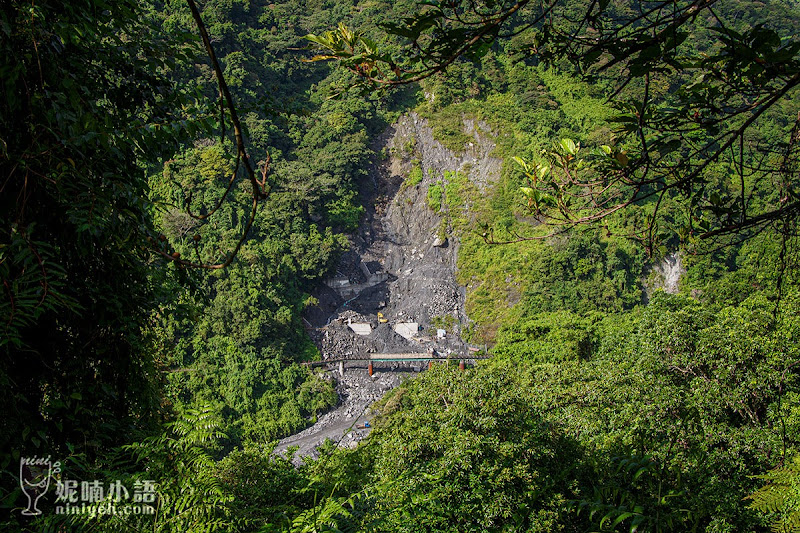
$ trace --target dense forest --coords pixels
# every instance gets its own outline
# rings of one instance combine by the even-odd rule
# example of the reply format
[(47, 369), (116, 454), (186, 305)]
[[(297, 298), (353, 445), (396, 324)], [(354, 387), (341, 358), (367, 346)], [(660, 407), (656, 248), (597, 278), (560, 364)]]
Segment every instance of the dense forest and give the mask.
[[(3, 531), (311, 532), (316, 531), (800, 531), (800, 255), (797, 221), (800, 210), (800, 6), (793, 0), (510, 2), (235, 0), (98, 0), (11, 2), (0, 7), (0, 70), (5, 95), (0, 104), (0, 384)], [(456, 276), (467, 297), (463, 340), (487, 347), (488, 357), (465, 370), (440, 364), (404, 382), (372, 406), (372, 432), (354, 448), (325, 444), (316, 460), (272, 453), (278, 440), (307, 428), (340, 401), (330, 374), (304, 363), (321, 359), (305, 318), (376, 201), (364, 191), (370, 167), (392, 159), (408, 170), (399, 191), (416, 191), (440, 222), (439, 238), (458, 243)], [(432, 176), (414, 142), (395, 153), (380, 143), (381, 136), (409, 112), (424, 119), (441, 145), (458, 154), (474, 141), (466, 122), (485, 124), (501, 164), (496, 180), (482, 185), (478, 168)], [(679, 256), (683, 270), (676, 290), (664, 291), (658, 266)], [(65, 514), (56, 508), (89, 501), (95, 507)], [(451, 329), (450, 317), (435, 317), (430, 326)]]

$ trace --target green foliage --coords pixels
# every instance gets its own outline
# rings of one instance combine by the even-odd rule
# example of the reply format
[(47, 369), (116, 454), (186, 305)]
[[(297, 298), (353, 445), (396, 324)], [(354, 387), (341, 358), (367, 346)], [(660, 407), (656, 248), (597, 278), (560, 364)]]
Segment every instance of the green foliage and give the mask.
[(166, 433), (126, 447), (141, 464), (143, 471), (154, 477), (159, 488), (157, 511), (152, 524), (146, 516), (139, 525), (108, 523), (108, 530), (118, 530), (122, 527), (138, 530), (145, 527), (154, 531), (213, 531), (226, 530), (229, 524), (227, 507), (234, 499), (225, 493), (219, 480), (214, 474), (214, 461), (212, 455), (219, 440), (224, 436), (219, 430), (219, 424), (209, 407), (196, 410), (189, 410), (172, 423), (168, 424)]
[(464, 132), (463, 122), (464, 116), (461, 110), (456, 106), (449, 106), (442, 109), (438, 109), (435, 113), (422, 113), (427, 118), (429, 118), (433, 131), (434, 138), (450, 150), (456, 153), (462, 153), (472, 138)]
[[(219, 421), (208, 407), (181, 413), (174, 422), (165, 425), (162, 432), (111, 452), (114, 459), (105, 464), (111, 468), (95, 471), (69, 471), (64, 474), (73, 477), (80, 475), (92, 475), (111, 480), (119, 480), (123, 487), (133, 487), (138, 483), (153, 483), (156, 491), (155, 500), (152, 504), (123, 502), (115, 504), (120, 512), (108, 514), (62, 514), (42, 517), (43, 527), (69, 528), (74, 531), (132, 532), (145, 530), (157, 532), (187, 531), (197, 533), (231, 530), (230, 505), (233, 499), (216, 476), (213, 456), (218, 449), (218, 441), (224, 436), (219, 430)], [(153, 512), (145, 512), (124, 509), (128, 504), (150, 508)], [(108, 494), (108, 503), (114, 502)]]
[[(481, 98), (470, 98), (427, 115), (436, 135), (444, 126), (465, 136), (457, 141), (462, 149), (466, 141), (477, 142), (465, 133), (464, 116), (491, 123), (492, 132), (481, 130), (480, 134), (498, 145), (493, 154), (506, 160), (499, 180), (482, 192), (470, 179), (470, 169), (445, 173), (440, 182), (428, 187), (428, 204), (443, 215), (442, 235), (455, 234), (460, 240), (458, 263), (459, 281), (467, 286), (467, 313), (477, 322), (476, 341), (494, 341), (499, 329), (513, 330), (518, 320), (534, 314), (532, 310), (557, 311), (564, 309), (581, 314), (601, 310), (605, 312), (629, 309), (642, 301), (641, 279), (647, 260), (645, 252), (621, 235), (629, 232), (629, 224), (623, 216), (610, 222), (603, 238), (600, 233), (573, 234), (551, 239), (548, 246), (534, 242), (519, 242), (510, 249), (489, 243), (520, 238), (543, 238), (548, 228), (532, 228), (530, 215), (555, 203), (554, 194), (539, 194), (513, 161), (520, 154), (538, 154), (538, 146), (548, 146), (553, 135), (570, 132), (574, 152), (582, 141), (590, 140), (609, 111), (595, 90), (588, 85), (556, 71), (509, 62), (501, 56), (491, 63), (496, 79)], [(531, 164), (526, 173), (533, 175), (543, 169)]]
[[(0, 164), (4, 185), (0, 233), (0, 274), (4, 291), (0, 303), (0, 381), (10, 389), (1, 407), (13, 415), (2, 421), (6, 441), (1, 465), (12, 470), (20, 455), (76, 455), (93, 466), (142, 429), (161, 434), (158, 424), (174, 410), (188, 411), (212, 404), (230, 447), (249, 441), (264, 443), (300, 429), (338, 400), (331, 384), (294, 363), (319, 356), (301, 323), (309, 287), (330, 270), (362, 215), (356, 185), (370, 156), (369, 135), (383, 124), (382, 104), (354, 98), (326, 102), (329, 70), (297, 63), (296, 48), (302, 35), (349, 13), (341, 6), (319, 5), (306, 9), (293, 2), (269, 5), (236, 0), (204, 2), (202, 12), (241, 115), (253, 166), (271, 156), (270, 183), (276, 186), (233, 265), (222, 272), (191, 272), (166, 266), (152, 250), (156, 246), (200, 262), (213, 262), (233, 248), (246, 219), (247, 192), (235, 181), (230, 198), (203, 220), (188, 215), (208, 215), (222, 196), (234, 169), (231, 142), (218, 139), (217, 90), (192, 33), (196, 29), (183, 0), (160, 3), (87, 1), (30, 6), (15, 1), (0, 10), (3, 83), (8, 96), (0, 105)], [(173, 530), (214, 528), (220, 515), (202, 514), (179, 519)], [(20, 494), (13, 471), (3, 482), (4, 505), (13, 506)]]
[(288, 459), (272, 455), (269, 448), (258, 448), (249, 446), (242, 450), (234, 450), (215, 465), (215, 472), (226, 494), (230, 496), (235, 503), (231, 510), (231, 522), (236, 526), (230, 530), (241, 531), (284, 531), (289, 529), (290, 517), (300, 514), (304, 509), (313, 506), (313, 494), (307, 490), (308, 480), (305, 474), (296, 468)]
[[(647, 261), (643, 250), (621, 239), (601, 238), (597, 232), (558, 237), (544, 241), (522, 242), (512, 248), (487, 244), (482, 238), (469, 235), (465, 238), (458, 258), (459, 278), (468, 288), (467, 311), (483, 330), (482, 334), (489, 340), (494, 339), (497, 329), (524, 331), (527, 327), (517, 323), (520, 319), (535, 318), (538, 314), (563, 311), (584, 315), (594, 312), (618, 312), (630, 309), (642, 301), (642, 275)], [(496, 305), (503, 301), (507, 305)]]
[(529, 319), (525, 319), (501, 329), (497, 336), (494, 354), (514, 360), (522, 360), (540, 362), (554, 362), (566, 360), (588, 359), (592, 353), (593, 335), (591, 331), (591, 320), (583, 318), (567, 311), (540, 313)]
[(345, 231), (355, 231), (364, 212), (364, 207), (355, 204), (356, 192), (351, 192), (343, 198), (329, 204), (328, 211), (328, 218), (331, 224)]
[(408, 175), (404, 181), (401, 187), (403, 189), (412, 188), (422, 182), (423, 176), (423, 172), (420, 164), (418, 160), (412, 160), (412, 167)]
[(449, 331), (453, 331), (453, 328), (457, 321), (456, 318), (451, 315), (445, 315), (443, 316), (435, 316), (431, 318), (431, 325), (435, 328), (440, 329), (444, 329)]
[[(223, 412), (224, 428), (233, 446), (250, 442), (262, 444), (302, 429), (337, 401), (332, 385), (293, 363), (320, 357), (301, 320), (311, 285), (326, 275), (349, 244), (345, 233), (356, 230), (363, 212), (357, 189), (371, 155), (368, 133), (381, 126), (383, 110), (376, 103), (357, 98), (326, 99), (331, 83), (327, 70), (298, 62), (297, 54), (285, 51), (304, 33), (330, 23), (330, 16), (345, 17), (341, 6), (317, 5), (308, 10), (290, 2), (279, 4), (204, 5), (212, 34), (219, 30), (219, 55), (228, 75), (233, 77), (232, 91), (242, 109), (251, 111), (245, 119), (253, 154), (260, 159), (271, 155), (271, 175), (276, 189), (263, 206), (236, 263), (220, 273), (199, 276), (197, 289), (189, 302), (197, 316), (190, 321), (170, 313), (158, 313), (152, 333), (162, 351), (159, 356), (169, 368), (167, 392), (177, 406), (211, 404)], [(185, 146), (150, 179), (155, 201), (164, 207), (161, 229), (181, 255), (208, 261), (233, 243), (248, 213), (234, 204), (222, 205), (214, 218), (206, 221), (186, 220), (179, 209), (190, 196), (193, 213), (205, 213), (224, 193), (230, 168), (230, 145), (202, 138), (190, 146)], [(186, 82), (205, 88), (206, 81), (191, 69), (183, 73)], [(177, 9), (162, 16), (180, 24)], [(284, 29), (291, 17), (293, 29)], [(272, 94), (269, 103), (260, 95)]]
[(429, 186), (426, 195), (428, 205), (434, 212), (438, 213), (442, 209), (443, 195), (443, 189), (440, 181), (437, 181), (437, 183)]
[(770, 516), (778, 515), (771, 525), (773, 531), (778, 532), (791, 533), (800, 531), (800, 461), (796, 458), (784, 467), (776, 468), (758, 477), (768, 483), (746, 498), (752, 500), (750, 507)]
[[(487, 81), (508, 82), (495, 72), (504, 62), (490, 51), (502, 51), (519, 62), (540, 63), (561, 67), (606, 89), (618, 114), (609, 117), (577, 83), (550, 92), (566, 102), (565, 111), (580, 129), (599, 119), (609, 124), (597, 136), (615, 137), (591, 160), (582, 160), (586, 168), (566, 168), (545, 182), (554, 190), (552, 209), (542, 210), (536, 197), (545, 192), (529, 186), (533, 211), (560, 225), (591, 223), (632, 204), (648, 204), (653, 213), (641, 221), (638, 229), (646, 233), (650, 248), (676, 237), (684, 241), (734, 234), (747, 239), (769, 223), (796, 227), (800, 203), (794, 171), (798, 161), (796, 92), (800, 86), (800, 48), (791, 25), (777, 24), (737, 4), (718, 10), (686, 0), (670, 5), (659, 5), (643, 15), (624, 2), (528, 4), (476, 3), (431, 3), (426, 10), (383, 25), (389, 35), (380, 46), (342, 25), (324, 38), (307, 37), (325, 51), (317, 59), (334, 59), (359, 77), (355, 84), (367, 89), (425, 81), (427, 105), (444, 117), (439, 120), (440, 136), (451, 149), (460, 150), (461, 121), (453, 119), (452, 101), (464, 101), (464, 95), (448, 89), (437, 101), (437, 90), (449, 82), (468, 87), (473, 98), (483, 91), (475, 76), (463, 76), (483, 63)], [(780, 142), (783, 156), (759, 166), (761, 140), (772, 146)], [(777, 1), (764, 3), (780, 12), (797, 12), (793, 3)], [(683, 215), (678, 221), (670, 208), (661, 210), (664, 201), (682, 203)], [(546, 103), (557, 110), (561, 102), (550, 98)], [(529, 88), (524, 95), (532, 100), (538, 96)], [(655, 22), (641, 25), (643, 16)], [(719, 173), (722, 165), (730, 172)]]
[(324, 499), (320, 504), (315, 505), (301, 513), (292, 520), (291, 527), (287, 530), (291, 533), (320, 533), (333, 531), (342, 533), (359, 531), (353, 522), (354, 514), (352, 510), (357, 495), (349, 498), (342, 497), (338, 498), (331, 497)]
[[(757, 486), (755, 479), (787, 445), (795, 447), (796, 412), (782, 407), (783, 400), (797, 393), (798, 323), (793, 311), (797, 295), (786, 296), (775, 319), (773, 304), (757, 294), (739, 305), (718, 310), (692, 299), (658, 292), (647, 307), (631, 314), (596, 316), (590, 321), (565, 312), (537, 315), (528, 334), (503, 333), (492, 360), (466, 372), (441, 366), (398, 388), (378, 404), (371, 438), (356, 451), (333, 454), (330, 462), (316, 465), (323, 476), (356, 476), (346, 482), (345, 491), (365, 487), (371, 503), (361, 525), (379, 530), (468, 531), (472, 530), (711, 531), (761, 530), (767, 522), (741, 503)], [(592, 339), (590, 353), (576, 356), (578, 343), (570, 334)], [(789, 428), (786, 441), (772, 429), (782, 423)]]
[(500, 531), (504, 526), (526, 531), (553, 531), (556, 526), (564, 483), (576, 447), (557, 428), (550, 426), (529, 408), (526, 392), (515, 387), (510, 379), (499, 374), (474, 373), (438, 367), (399, 390), (382, 403), (379, 413), (384, 422), (373, 432), (365, 452), (373, 457), (373, 509), (369, 514), (382, 519), (373, 527), (378, 531)]
[[(174, 273), (152, 275), (149, 265), (159, 263), (148, 250), (147, 237), (154, 231), (143, 161), (166, 156), (177, 142), (184, 141), (201, 126), (202, 106), (173, 86), (167, 74), (172, 64), (193, 60), (184, 36), (170, 42), (153, 19), (149, 2), (82, 0), (31, 5), (16, 1), (5, 3), (0, 11), (0, 67), (4, 97), (0, 103), (0, 173), (3, 182), (0, 209), (0, 382), (7, 389), (0, 402), (4, 414), (1, 463), (4, 469), (2, 488), (6, 505), (13, 506), (18, 474), (12, 473), (19, 456), (84, 454), (91, 460), (126, 440), (132, 430), (150, 427), (160, 414), (156, 369), (143, 330), (151, 310), (168, 298), (166, 289)], [(18, 513), (2, 518), (15, 523)]]

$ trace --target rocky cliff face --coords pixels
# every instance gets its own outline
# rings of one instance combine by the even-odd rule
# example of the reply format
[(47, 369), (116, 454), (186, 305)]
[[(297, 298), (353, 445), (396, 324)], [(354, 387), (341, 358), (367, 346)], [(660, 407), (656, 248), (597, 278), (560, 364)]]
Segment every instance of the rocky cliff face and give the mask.
[(468, 320), (464, 312), (465, 290), (456, 283), (455, 276), (458, 241), (442, 227), (442, 217), (429, 206), (428, 193), (431, 186), (445, 186), (447, 173), (467, 172), (480, 189), (499, 176), (501, 161), (490, 156), (495, 146), (487, 125), (470, 120), (465, 120), (465, 131), (475, 139), (467, 145), (463, 154), (455, 154), (433, 138), (433, 133), (426, 121), (414, 113), (402, 118), (394, 127), (394, 131), (388, 141), (389, 152), (394, 154), (389, 163), (380, 169), (384, 178), (395, 182), (406, 179), (416, 164), (422, 170), (422, 180), (417, 184), (400, 190), (388, 205), (385, 220), (387, 231), (391, 236), (386, 248), (385, 267), (396, 279), (393, 286), (393, 312), (416, 316), (421, 323), (428, 324), (434, 318), (452, 317), (455, 323), (465, 325)]
[[(485, 123), (465, 119), (465, 131), (475, 139), (467, 145), (463, 154), (454, 153), (435, 140), (428, 122), (413, 113), (402, 118), (377, 141), (376, 151), (390, 155), (386, 159), (375, 161), (368, 175), (361, 184), (361, 193), (366, 212), (361, 228), (352, 238), (352, 246), (318, 296), (320, 305), (308, 313), (309, 323), (337, 339), (334, 344), (326, 342), (325, 333), (314, 335), (324, 357), (335, 357), (347, 353), (356, 354), (371, 351), (408, 351), (422, 348), (380, 333), (381, 329), (402, 322), (415, 322), (421, 326), (421, 338), (428, 337), (443, 323), (450, 325), (448, 334), (454, 342), (452, 346), (435, 346), (447, 350), (465, 349), (457, 342), (459, 332), (469, 322), (464, 310), (465, 292), (455, 279), (458, 239), (446, 232), (441, 215), (429, 207), (428, 194), (432, 186), (445, 186), (447, 172), (466, 172), (480, 189), (499, 177), (501, 161), (491, 156), (494, 146), (493, 137)], [(347, 342), (350, 332), (332, 335), (337, 323), (344, 324), (347, 320), (369, 323), (376, 328), (375, 342), (370, 342), (372, 335)], [(409, 185), (408, 178), (415, 166), (423, 172), (420, 182)], [(378, 312), (389, 322), (387, 326), (378, 320)]]
[(681, 276), (685, 273), (685, 268), (683, 267), (680, 252), (677, 251), (665, 256), (662, 261), (653, 265), (650, 269), (644, 284), (644, 288), (645, 292), (644, 297), (645, 302), (649, 301), (655, 291), (660, 289), (670, 294), (677, 294), (679, 290), (679, 284)]
[(387, 145), (395, 155), (388, 171), (395, 175), (406, 175), (410, 169), (411, 160), (419, 160), (429, 184), (442, 177), (445, 172), (465, 171), (469, 167), (471, 180), (483, 190), (491, 183), (499, 179), (502, 161), (491, 155), (495, 148), (494, 135), (487, 123), (470, 119), (464, 119), (464, 132), (474, 139), (465, 146), (462, 154), (456, 154), (434, 139), (432, 130), (427, 121), (414, 112), (401, 118), (393, 127), (393, 131)]

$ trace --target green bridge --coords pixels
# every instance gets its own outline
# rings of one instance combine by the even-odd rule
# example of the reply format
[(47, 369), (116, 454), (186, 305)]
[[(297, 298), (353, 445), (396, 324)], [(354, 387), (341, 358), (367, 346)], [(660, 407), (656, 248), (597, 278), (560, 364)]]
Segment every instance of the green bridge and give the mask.
[(491, 356), (483, 355), (457, 355), (441, 356), (429, 353), (372, 353), (366, 355), (350, 357), (333, 358), (320, 361), (316, 361), (301, 363), (313, 368), (314, 367), (337, 363), (339, 363), (339, 370), (341, 375), (344, 375), (345, 367), (345, 363), (349, 361), (369, 361), (368, 369), (370, 377), (373, 373), (373, 362), (398, 362), (429, 361), (429, 368), (436, 362), (441, 362), (458, 361), (460, 368), (464, 369), (466, 361), (489, 359)]

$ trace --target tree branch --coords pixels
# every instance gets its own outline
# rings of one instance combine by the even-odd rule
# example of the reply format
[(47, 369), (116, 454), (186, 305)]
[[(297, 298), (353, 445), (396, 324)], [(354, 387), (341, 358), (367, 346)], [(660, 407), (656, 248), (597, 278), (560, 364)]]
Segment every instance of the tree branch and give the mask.
[[(211, 63), (220, 92), (229, 111), (237, 150), (237, 158), (236, 167), (225, 191), (217, 204), (211, 212), (205, 215), (190, 215), (201, 220), (209, 217), (218, 209), (229, 195), (241, 164), (244, 168), (251, 186), (252, 204), (245, 226), (240, 237), (228, 257), (220, 263), (212, 264), (182, 260), (178, 254), (171, 254), (164, 250), (154, 250), (160, 255), (184, 267), (208, 269), (221, 269), (230, 265), (238, 253), (247, 237), (255, 219), (259, 203), (267, 199), (273, 189), (266, 184), (270, 161), (269, 154), (261, 172), (261, 181), (257, 177), (246, 150), (242, 127), (232, 97), (199, 10), (194, 0), (186, 0), (196, 24), (207, 55)], [(220, 101), (223, 118), (223, 138), (225, 133), (224, 122), (224, 108)]]

